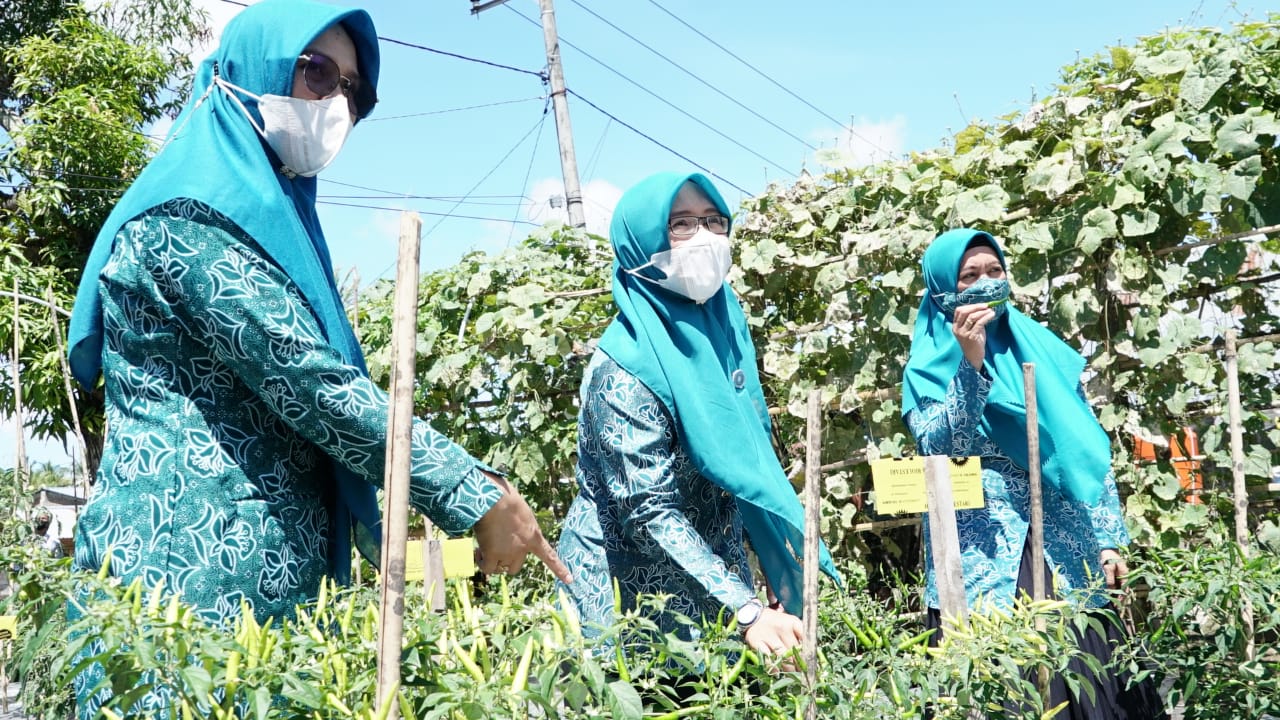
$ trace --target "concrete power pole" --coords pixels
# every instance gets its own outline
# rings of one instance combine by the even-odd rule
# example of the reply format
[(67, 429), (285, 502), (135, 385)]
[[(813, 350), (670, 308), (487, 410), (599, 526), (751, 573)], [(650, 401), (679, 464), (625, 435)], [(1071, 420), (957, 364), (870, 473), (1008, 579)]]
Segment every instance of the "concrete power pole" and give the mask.
[[(553, 0), (539, 0), (552, 102), (556, 126), (569, 223), (574, 227), (585, 227), (585, 220), (566, 92), (559, 48), (553, 4)], [(472, 0), (472, 15), (497, 5), (505, 4), (506, 0)]]

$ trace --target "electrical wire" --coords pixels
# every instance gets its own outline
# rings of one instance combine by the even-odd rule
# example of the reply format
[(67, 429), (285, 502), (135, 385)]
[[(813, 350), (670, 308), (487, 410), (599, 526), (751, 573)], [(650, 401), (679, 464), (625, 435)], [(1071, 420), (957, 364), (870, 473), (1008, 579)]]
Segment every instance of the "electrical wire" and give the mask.
[(741, 57), (731, 51), (691, 24), (681, 18), (655, 0), (647, 0), (653, 5), (676, 21), (778, 88), (814, 111), (848, 131), (852, 135), (892, 157), (892, 153), (856, 131), (851, 125), (835, 118), (782, 84)]
[[(546, 77), (542, 71), (533, 71), (490, 61), (463, 55), (397, 39), (381, 36), (377, 36), (381, 41), (470, 62), (530, 75), (541, 78)], [(247, 8), (250, 4), (236, 0), (222, 0), (221, 2)]]
[[(501, 218), (464, 215), (455, 214), (451, 212), (437, 212), (413, 209), (412, 211), (420, 214), (441, 217), (442, 221), (449, 218), (488, 221), (505, 223), (510, 222), (517, 222), (530, 225), (535, 224), (526, 221), (512, 220)], [(399, 207), (393, 207), (363, 204), (322, 201), (318, 200), (316, 204), (384, 211), (405, 212), (409, 208)], [(392, 263), (378, 275), (380, 277), (396, 263)]]
[(595, 168), (601, 154), (604, 142), (610, 128), (613, 122), (611, 118), (609, 118), (589, 158), (587, 165), (587, 171), (584, 176), (585, 182), (589, 182), (594, 176)]
[(817, 147), (783, 127), (726, 93), (716, 86), (628, 32), (584, 5), (580, 0), (570, 0), (576, 5), (589, 14), (660, 58), (666, 62), (748, 113), (791, 138), (811, 150), (817, 151)]
[(571, 89), (566, 88), (566, 92), (581, 100), (589, 106), (619, 124), (677, 157), (687, 162), (701, 170), (705, 173), (722, 181), (746, 195), (753, 195), (748, 190), (686, 156), (617, 117)]
[[(535, 137), (529, 163), (521, 187), (522, 193), (528, 193), (528, 183), (537, 154), (537, 152), (549, 107), (549, 96), (548, 102), (544, 107), (542, 119), (540, 122), (538, 131)], [(519, 218), (520, 213), (523, 208), (524, 203), (519, 203), (509, 231), (507, 242), (507, 247), (510, 247), (511, 241), (516, 227), (515, 223)]]
[[(757, 158), (771, 165), (784, 173), (794, 177), (798, 174), (766, 157), (680, 107), (594, 56), (567, 40), (563, 36), (559, 36), (558, 42), (569, 47), (643, 91), (655, 99), (710, 131)], [(504, 6), (523, 19), (532, 24), (541, 27), (539, 22), (527, 16), (509, 4)]]
[(385, 117), (371, 117), (363, 119), (363, 123), (386, 121), (429, 116), (487, 108), (546, 99), (545, 94), (526, 98), (511, 100), (439, 110), (405, 114)]

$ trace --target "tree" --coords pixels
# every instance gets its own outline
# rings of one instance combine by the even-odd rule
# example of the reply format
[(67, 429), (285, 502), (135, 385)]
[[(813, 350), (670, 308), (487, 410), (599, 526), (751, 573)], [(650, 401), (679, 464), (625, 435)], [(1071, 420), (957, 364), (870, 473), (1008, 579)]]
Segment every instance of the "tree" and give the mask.
[[(1140, 543), (1172, 545), (1209, 527), (1210, 516), (1230, 512), (1229, 503), (1186, 504), (1169, 466), (1135, 467), (1130, 454), (1132, 435), (1160, 438), (1187, 424), (1203, 424), (1202, 450), (1223, 468), (1228, 465), (1223, 423), (1202, 422), (1203, 413), (1224, 408), (1223, 371), (1217, 353), (1227, 321), (1247, 340), (1239, 356), (1247, 424), (1254, 439), (1245, 470), (1259, 480), (1275, 462), (1280, 433), (1259, 411), (1276, 406), (1277, 241), (1265, 239), (1280, 215), (1277, 155), (1280, 17), (1221, 30), (1176, 29), (1065, 67), (1057, 92), (1027, 112), (971, 125), (934, 151), (865, 168), (843, 169), (771, 189), (748, 202), (736, 222), (736, 268), (730, 278), (748, 308), (781, 452), (788, 467), (802, 456), (804, 401), (811, 388), (821, 388), (829, 410), (823, 449), (828, 462), (865, 450), (896, 456), (910, 449), (897, 395), (922, 284), (917, 264), (924, 247), (943, 229), (975, 224), (1003, 238), (1012, 266), (1016, 303), (1083, 351), (1089, 361), (1088, 393), (1113, 441), (1115, 463)], [(422, 279), (418, 407), (445, 431), (494, 462), (512, 466), (534, 500), (557, 511), (575, 489), (570, 481), (576, 393), (584, 361), (613, 312), (607, 296), (610, 258), (592, 253), (581, 234), (561, 231), (536, 236), (518, 250), (495, 258), (478, 255)], [(861, 545), (851, 526), (864, 517), (865, 470), (855, 468), (826, 478), (827, 540), (853, 555)], [(372, 353), (375, 377), (384, 376), (390, 309), (384, 296), (362, 305), (362, 336)]]
[[(106, 215), (155, 149), (155, 141), (143, 131), (179, 108), (192, 66), (185, 50), (207, 34), (204, 16), (187, 0), (126, 0), (98, 5), (94, 10), (58, 0), (5, 3), (0, 42), (0, 113), (7, 142), (0, 147), (0, 292), (5, 293), (5, 317), (12, 317), (13, 291), (43, 301), (49, 294), (60, 315), (39, 302), (26, 301), (20, 306), (19, 363), (28, 428), (37, 435), (67, 438), (72, 428), (56, 334), (65, 336), (67, 315), (89, 249)], [(95, 468), (101, 445), (101, 395), (75, 388), (85, 419), (91, 468)], [(0, 323), (0, 346), (9, 357), (15, 344), (12, 322)], [(11, 385), (0, 390), (0, 412), (12, 414), (15, 403)]]

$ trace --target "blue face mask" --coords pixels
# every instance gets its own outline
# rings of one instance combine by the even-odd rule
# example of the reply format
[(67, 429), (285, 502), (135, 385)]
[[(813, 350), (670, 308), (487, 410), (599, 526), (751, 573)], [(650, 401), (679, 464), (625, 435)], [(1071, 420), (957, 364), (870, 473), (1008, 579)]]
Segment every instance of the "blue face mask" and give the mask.
[(935, 294), (933, 297), (948, 317), (952, 317), (956, 309), (962, 306), (981, 303), (986, 304), (995, 310), (997, 318), (1007, 313), (1007, 302), (1010, 296), (1010, 286), (1007, 279), (997, 279), (984, 277), (960, 293), (952, 292)]

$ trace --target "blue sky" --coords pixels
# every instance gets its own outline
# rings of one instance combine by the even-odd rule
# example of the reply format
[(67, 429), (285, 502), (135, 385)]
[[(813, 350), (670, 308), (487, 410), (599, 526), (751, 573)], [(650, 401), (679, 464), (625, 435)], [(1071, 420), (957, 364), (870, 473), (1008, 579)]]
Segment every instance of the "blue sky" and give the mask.
[[(620, 191), (654, 171), (710, 169), (731, 205), (764, 189), (769, 182), (791, 182), (798, 171), (822, 172), (813, 149), (839, 149), (852, 162), (867, 162), (935, 147), (968, 122), (1021, 111), (1052, 92), (1061, 67), (1078, 58), (1180, 25), (1215, 26), (1264, 17), (1264, 3), (1215, 0), (1083, 0), (1062, 4), (1019, 0), (859, 2), (855, 0), (799, 0), (790, 4), (757, 0), (555, 0), (566, 85), (573, 92), (688, 158), (683, 160), (571, 96), (570, 110), (589, 226), (602, 232)], [(362, 285), (393, 275), (400, 208), (423, 212), (423, 270), (448, 266), (473, 249), (496, 252), (521, 239), (536, 224), (558, 216), (548, 198), (562, 194), (555, 128), (539, 78), (383, 41), (379, 107), (356, 128), (338, 160), (320, 175), (321, 216), (339, 275), (358, 271)], [(514, 0), (473, 17), (468, 0), (370, 0), (365, 3), (382, 37), (537, 72), (546, 62), (536, 0)], [(240, 7), (225, 0), (199, 0), (219, 30)], [(12, 426), (0, 426), (0, 467), (13, 465)], [(35, 460), (66, 458), (58, 446), (44, 443), (28, 449)], [(770, 77), (759, 75), (677, 21), (673, 14)], [(668, 58), (673, 65), (599, 19), (612, 23)], [(852, 124), (853, 134), (830, 119)]]

